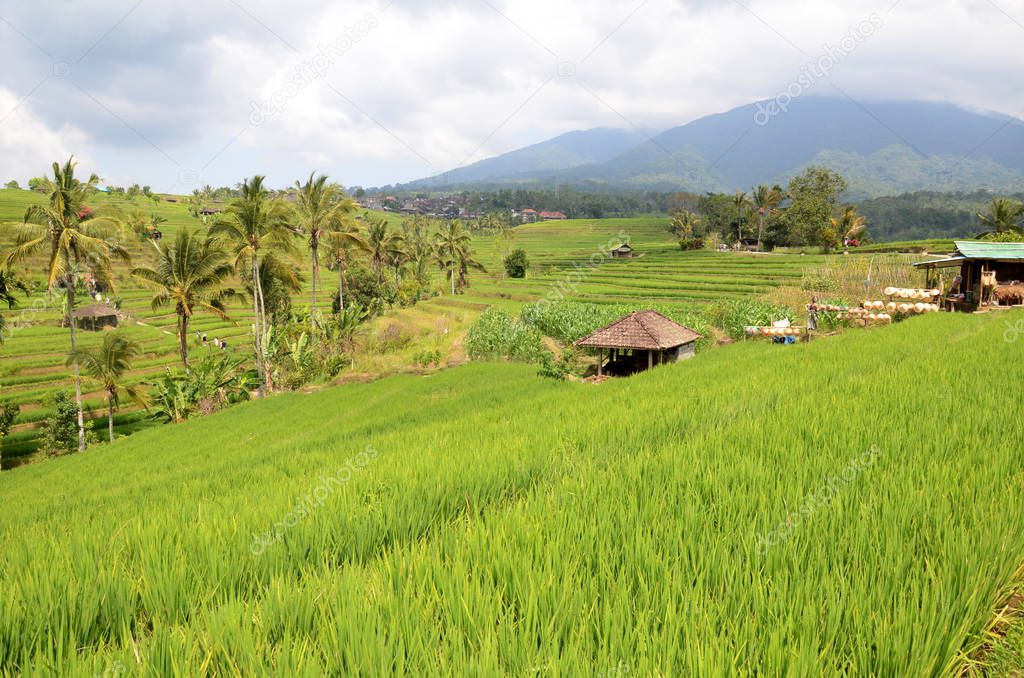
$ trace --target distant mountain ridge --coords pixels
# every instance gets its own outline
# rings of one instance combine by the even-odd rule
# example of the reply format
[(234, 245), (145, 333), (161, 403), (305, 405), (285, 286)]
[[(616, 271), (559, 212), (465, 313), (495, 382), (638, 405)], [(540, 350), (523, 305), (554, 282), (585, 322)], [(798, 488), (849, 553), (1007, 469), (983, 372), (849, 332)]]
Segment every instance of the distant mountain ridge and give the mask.
[[(871, 197), (926, 190), (967, 191), (984, 188), (999, 192), (1024, 191), (1024, 123), (1000, 114), (975, 112), (950, 104), (922, 102), (855, 102), (845, 99), (805, 97), (793, 101), (786, 112), (767, 117), (761, 104), (753, 104), (702, 118), (668, 130), (649, 139), (636, 133), (605, 129), (574, 132), (447, 173), (445, 185), (539, 185), (555, 181), (599, 187), (692, 192), (746, 190), (759, 183), (782, 183), (812, 164), (824, 164), (842, 173), (849, 180), (852, 195)], [(400, 188), (423, 188), (443, 185), (435, 179), (408, 183)]]
[(556, 172), (583, 165), (595, 164), (607, 161), (637, 145), (645, 138), (640, 132), (609, 128), (596, 128), (587, 130), (569, 132), (545, 141), (478, 162), (438, 175), (406, 184), (407, 188), (424, 188), (504, 179), (533, 172)]

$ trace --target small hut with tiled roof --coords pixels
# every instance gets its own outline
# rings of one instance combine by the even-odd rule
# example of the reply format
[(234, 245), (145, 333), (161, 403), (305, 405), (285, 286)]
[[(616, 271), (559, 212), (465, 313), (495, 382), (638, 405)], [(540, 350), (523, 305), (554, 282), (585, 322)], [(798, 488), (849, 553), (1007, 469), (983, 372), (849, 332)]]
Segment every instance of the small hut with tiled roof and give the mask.
[(603, 375), (605, 370), (604, 353), (608, 349), (608, 372), (614, 374), (629, 374), (667, 362), (677, 362), (694, 356), (696, 341), (702, 338), (700, 334), (675, 322), (653, 310), (637, 311), (610, 324), (575, 342), (574, 346), (598, 349), (598, 375)]

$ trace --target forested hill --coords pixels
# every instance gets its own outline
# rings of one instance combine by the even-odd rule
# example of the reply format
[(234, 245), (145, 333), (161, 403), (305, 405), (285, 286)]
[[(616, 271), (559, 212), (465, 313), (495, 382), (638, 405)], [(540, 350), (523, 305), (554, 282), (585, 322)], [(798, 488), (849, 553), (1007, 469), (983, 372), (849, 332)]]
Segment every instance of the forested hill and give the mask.
[[(869, 230), (873, 240), (882, 242), (940, 238), (973, 237), (985, 229), (979, 222), (978, 213), (987, 211), (994, 195), (987, 191), (977, 191), (970, 193), (945, 193), (926, 191), (860, 201), (858, 205), (860, 213), (868, 218)], [(1019, 201), (1024, 201), (1024, 193), (1007, 196)]]

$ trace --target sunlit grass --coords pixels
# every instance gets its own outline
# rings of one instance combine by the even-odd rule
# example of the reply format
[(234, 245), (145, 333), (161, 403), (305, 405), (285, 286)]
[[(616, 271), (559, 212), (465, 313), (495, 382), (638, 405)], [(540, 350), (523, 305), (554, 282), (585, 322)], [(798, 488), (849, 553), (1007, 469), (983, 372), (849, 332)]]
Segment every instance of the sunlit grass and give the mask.
[[(592, 675), (627, 666), (630, 675), (932, 675), (950, 673), (962, 652), (973, 648), (1023, 560), (1024, 420), (1005, 414), (1005, 390), (964, 384), (1016, 384), (1024, 379), (1018, 346), (1003, 342), (1004, 318), (942, 315), (788, 348), (749, 341), (632, 378), (595, 386), (541, 380), (529, 366), (473, 364), (427, 376), (409, 376), (250, 403), (187, 424), (153, 429), (96, 450), (0, 475), (6, 514), (0, 524), (0, 672), (95, 674), (121, 666), (129, 674)], [(768, 550), (760, 542), (855, 457), (876, 446), (878, 459)], [(368, 449), (373, 453), (261, 552), (252, 541), (295, 512), (296, 506)]]

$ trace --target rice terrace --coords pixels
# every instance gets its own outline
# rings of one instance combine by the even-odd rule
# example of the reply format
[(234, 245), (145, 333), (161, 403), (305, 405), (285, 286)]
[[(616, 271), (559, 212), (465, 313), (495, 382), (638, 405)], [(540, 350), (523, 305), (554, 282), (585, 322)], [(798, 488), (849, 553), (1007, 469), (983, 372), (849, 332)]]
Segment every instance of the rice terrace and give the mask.
[(1024, 128), (1021, 93), (1004, 88), (1021, 68), (1015, 9), (908, 1), (856, 8), (830, 0), (811, 7), (771, 0), (729, 6), (601, 0), (586, 13), (555, 3), (353, 3), (187, 2), (170, 14), (158, 3), (77, 3), (48, 11), (26, 4), (0, 10), (7, 69), (0, 82), (0, 376), (0, 676), (1024, 676)]

